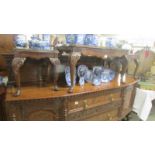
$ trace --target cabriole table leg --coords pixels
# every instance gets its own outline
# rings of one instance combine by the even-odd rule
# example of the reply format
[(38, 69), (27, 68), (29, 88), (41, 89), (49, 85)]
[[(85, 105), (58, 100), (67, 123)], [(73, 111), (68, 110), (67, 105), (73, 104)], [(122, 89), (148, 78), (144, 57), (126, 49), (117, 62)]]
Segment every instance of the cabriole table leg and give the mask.
[(81, 56), (82, 55), (78, 52), (72, 52), (69, 57), (70, 69), (70, 74), (71, 78), (70, 76), (71, 80), (71, 87), (70, 87), (68, 92), (71, 93), (73, 93), (74, 81), (75, 77), (75, 73), (76, 65)]
[(49, 58), (52, 65), (53, 63), (54, 67), (54, 90), (57, 90), (55, 91), (59, 90), (57, 83), (59, 77), (60, 69), (60, 60), (57, 58)]
[(15, 57), (12, 62), (12, 66), (15, 78), (16, 83), (16, 87), (17, 87), (16, 91), (13, 95), (15, 96), (19, 96), (21, 92), (20, 77), (20, 69), (21, 67), (24, 63), (26, 59), (27, 58), (19, 58)]

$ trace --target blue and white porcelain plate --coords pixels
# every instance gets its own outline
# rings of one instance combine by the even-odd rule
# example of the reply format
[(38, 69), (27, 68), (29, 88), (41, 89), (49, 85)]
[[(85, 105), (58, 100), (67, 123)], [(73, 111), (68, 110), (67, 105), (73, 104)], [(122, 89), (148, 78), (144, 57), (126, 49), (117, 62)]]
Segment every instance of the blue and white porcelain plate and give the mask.
[(88, 69), (85, 75), (85, 81), (89, 83), (92, 83), (93, 77), (93, 71)]
[(88, 69), (89, 68), (85, 65), (79, 65), (77, 71), (78, 77), (84, 77)]
[(100, 85), (101, 83), (101, 76), (103, 68), (100, 66), (97, 66), (93, 67), (93, 82), (92, 80), (93, 85)]
[(79, 83), (80, 85), (84, 85), (85, 81), (85, 76), (87, 72), (88, 68), (86, 65), (79, 65), (77, 70), (77, 74), (79, 78)]
[[(70, 73), (70, 68), (71, 67), (67, 66), (65, 68), (65, 79), (68, 86), (71, 86), (71, 82)], [(76, 83), (76, 73), (75, 73), (74, 86)]]
[(115, 72), (113, 70), (109, 69), (103, 69), (101, 76), (101, 82), (107, 83), (108, 82), (114, 79), (115, 75)]

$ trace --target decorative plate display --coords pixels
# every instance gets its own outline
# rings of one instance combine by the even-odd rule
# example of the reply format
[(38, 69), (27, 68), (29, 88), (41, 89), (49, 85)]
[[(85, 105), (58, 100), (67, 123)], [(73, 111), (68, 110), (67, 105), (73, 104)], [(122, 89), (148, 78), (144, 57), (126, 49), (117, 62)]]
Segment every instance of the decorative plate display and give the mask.
[(85, 77), (88, 70), (88, 67), (85, 65), (79, 65), (77, 71), (77, 72), (79, 79), (79, 85), (84, 85), (85, 81)]
[(93, 85), (97, 85), (96, 86), (101, 84), (101, 76), (103, 68), (99, 66), (95, 66), (94, 68), (93, 66), (93, 82), (92, 80)]
[(90, 45), (97, 46), (98, 44), (98, 37), (96, 35), (92, 34), (87, 34), (85, 35), (84, 44), (86, 45)]
[(17, 35), (16, 34), (15, 41), (16, 48), (25, 48), (27, 45), (27, 40), (25, 35), (21, 34)]
[[(70, 71), (70, 67), (68, 66), (67, 66), (65, 68), (65, 79), (68, 86), (71, 86)], [(75, 73), (74, 86), (76, 83), (76, 73)]]
[(101, 74), (101, 82), (107, 83), (108, 82), (114, 79), (115, 75), (115, 72), (113, 70), (109, 69), (103, 69), (102, 73)]

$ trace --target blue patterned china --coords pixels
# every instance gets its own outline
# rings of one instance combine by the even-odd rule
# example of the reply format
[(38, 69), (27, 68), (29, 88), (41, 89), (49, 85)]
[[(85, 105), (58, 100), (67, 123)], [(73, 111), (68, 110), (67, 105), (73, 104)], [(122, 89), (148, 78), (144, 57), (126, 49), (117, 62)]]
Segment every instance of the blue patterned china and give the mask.
[(87, 45), (98, 46), (98, 37), (96, 35), (92, 34), (87, 34), (85, 35), (84, 44)]
[[(68, 86), (71, 86), (70, 71), (70, 67), (68, 66), (66, 66), (65, 69), (65, 76), (66, 82)], [(76, 83), (76, 75), (75, 73), (74, 86)]]
[(94, 68), (93, 66), (93, 82), (92, 80), (93, 85), (97, 85), (96, 86), (101, 84), (101, 76), (103, 68), (99, 66), (95, 66)]
[(43, 41), (39, 41), (39, 43), (38, 47), (43, 50), (50, 50), (50, 42), (45, 40), (41, 40)]
[(27, 47), (27, 40), (25, 35), (21, 34), (17, 35), (16, 34), (15, 41), (16, 48), (23, 48)]
[(106, 47), (111, 48), (115, 48), (117, 44), (117, 40), (114, 38), (107, 38), (106, 41)]
[(46, 41), (42, 40), (36, 40), (38, 39), (34, 40), (36, 39), (29, 41), (29, 48), (40, 50), (50, 50), (50, 45), (49, 41), (44, 40)]
[(84, 45), (82, 44), (84, 44), (85, 34), (75, 34), (75, 39), (74, 44)]
[(77, 71), (78, 77), (84, 77), (88, 69), (89, 68), (85, 65), (79, 65)]
[(111, 82), (115, 77), (115, 72), (114, 71), (110, 69), (110, 77), (109, 78)]
[(84, 77), (80, 77), (79, 81), (79, 85), (82, 86), (85, 84), (85, 78)]
[(93, 77), (93, 71), (88, 69), (86, 72), (85, 77), (85, 81), (89, 83), (92, 83)]
[(109, 69), (103, 69), (102, 73), (101, 74), (101, 82), (107, 83), (108, 82), (114, 79), (115, 75), (115, 72), (113, 70)]
[(75, 42), (76, 35), (74, 34), (65, 34), (66, 42), (68, 44), (74, 44)]
[(87, 72), (88, 69), (87, 66), (83, 65), (79, 65), (77, 71), (77, 72), (79, 79), (79, 83), (80, 85), (84, 85), (85, 81), (85, 76)]

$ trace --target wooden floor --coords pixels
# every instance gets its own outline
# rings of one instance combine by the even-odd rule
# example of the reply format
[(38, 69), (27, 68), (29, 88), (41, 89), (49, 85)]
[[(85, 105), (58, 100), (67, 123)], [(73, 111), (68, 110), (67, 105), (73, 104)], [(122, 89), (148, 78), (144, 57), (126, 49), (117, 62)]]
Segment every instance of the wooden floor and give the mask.
[[(76, 85), (74, 88), (74, 93), (68, 93), (68, 87), (60, 87), (60, 90), (58, 91), (54, 91), (52, 90), (52, 86), (42, 87), (32, 86), (26, 87), (22, 87), (21, 90), (21, 95), (17, 97), (15, 97), (13, 96), (13, 92), (15, 92), (15, 89), (11, 88), (10, 87), (7, 91), (7, 94), (6, 101), (10, 101), (32, 99), (36, 99), (51, 98), (55, 98), (65, 96), (72, 96), (83, 93), (87, 93), (95, 91), (106, 90), (113, 88), (123, 87), (127, 85), (125, 84), (118, 85), (117, 81), (115, 80), (112, 81), (108, 83), (103, 83), (99, 86), (94, 86), (91, 84), (87, 83), (83, 86)], [(134, 79), (130, 77), (127, 77), (126, 83), (129, 84), (135, 83)]]

